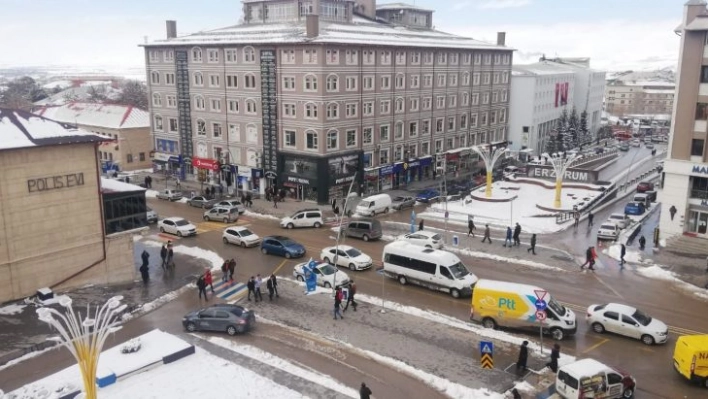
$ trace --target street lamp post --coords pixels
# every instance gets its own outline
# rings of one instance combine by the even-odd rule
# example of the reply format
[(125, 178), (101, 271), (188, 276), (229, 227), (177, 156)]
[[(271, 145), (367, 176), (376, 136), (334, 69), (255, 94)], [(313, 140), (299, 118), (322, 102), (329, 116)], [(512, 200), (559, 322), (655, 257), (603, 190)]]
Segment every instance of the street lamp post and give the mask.
[(59, 344), (66, 347), (76, 359), (82, 376), (84, 388), (84, 399), (97, 399), (96, 377), (98, 362), (104, 344), (109, 334), (116, 332), (120, 329), (118, 316), (126, 309), (127, 305), (121, 304), (122, 296), (113, 296), (101, 308), (96, 307), (92, 313), (88, 304), (85, 314), (75, 312), (72, 306), (72, 300), (68, 297), (62, 297), (58, 303), (65, 308), (63, 313), (51, 308), (43, 307), (36, 310), (39, 320), (45, 322), (58, 331), (60, 335), (56, 339)]
[(470, 148), (480, 155), (485, 164), (486, 172), (486, 183), (485, 194), (488, 199), (492, 196), (492, 183), (493, 169), (494, 165), (501, 157), (503, 155), (507, 153), (509, 149), (499, 147), (494, 149), (481, 147), (477, 146), (474, 146)]
[(339, 248), (341, 237), (343, 236), (342, 231), (344, 213), (345, 215), (347, 207), (349, 204), (350, 196), (358, 175), (358, 171), (354, 176), (354, 177), (348, 189), (344, 204), (344, 209), (341, 210), (341, 216), (335, 215), (335, 217), (339, 217), (339, 226), (336, 238), (335, 247), (334, 262), (335, 272), (333, 280), (334, 283), (333, 290), (336, 290), (336, 281), (338, 268), (337, 263), (338, 265)]
[(561, 198), (562, 184), (563, 178), (567, 170), (576, 160), (581, 158), (582, 156), (578, 154), (568, 158), (563, 158), (556, 156), (549, 159), (553, 168), (554, 172), (556, 176), (555, 187), (555, 193), (554, 208), (561, 208)]

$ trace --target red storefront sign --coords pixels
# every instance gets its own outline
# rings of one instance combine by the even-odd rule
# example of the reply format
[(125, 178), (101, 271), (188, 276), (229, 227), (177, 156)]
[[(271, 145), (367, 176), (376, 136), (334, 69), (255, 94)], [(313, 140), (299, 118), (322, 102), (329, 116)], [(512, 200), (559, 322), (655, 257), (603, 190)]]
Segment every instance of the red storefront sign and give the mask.
[(215, 171), (219, 170), (219, 166), (218, 161), (210, 159), (200, 158), (196, 157), (192, 157), (192, 164), (195, 168), (212, 170)]
[(454, 161), (459, 159), (460, 157), (460, 153), (458, 152), (454, 152), (456, 153), (447, 153), (446, 156), (446, 160), (449, 161)]

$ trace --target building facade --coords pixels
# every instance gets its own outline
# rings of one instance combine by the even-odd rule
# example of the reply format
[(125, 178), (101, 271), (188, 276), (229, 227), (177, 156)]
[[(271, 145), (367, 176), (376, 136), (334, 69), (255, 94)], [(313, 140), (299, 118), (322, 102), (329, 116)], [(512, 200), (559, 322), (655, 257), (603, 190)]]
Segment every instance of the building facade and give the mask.
[[(99, 149), (99, 157), (101, 161), (103, 170), (110, 169), (131, 171), (152, 168), (152, 161), (150, 155), (153, 148), (151, 134), (150, 113), (131, 106), (82, 102), (73, 102), (64, 105), (43, 107), (35, 110), (35, 114), (60, 122), (73, 124), (80, 128), (112, 139), (104, 142)], [(164, 129), (166, 122), (161, 120), (160, 116), (156, 114), (153, 125), (155, 129)]]
[(630, 81), (616, 80), (607, 84), (606, 89), (606, 112), (619, 117), (634, 115), (652, 116), (669, 115), (672, 113), (674, 103), (675, 83), (669, 82)]
[(89, 283), (105, 284), (133, 282), (135, 275), (133, 260), (133, 233), (106, 235), (103, 200), (101, 190), (97, 149), (104, 137), (22, 111), (0, 109), (0, 182), (0, 286), (0, 302), (34, 295), (37, 289), (44, 287), (59, 289), (81, 286)]
[(444, 168), (462, 174), (476, 164), (468, 146), (506, 141), (512, 50), (504, 46), (503, 33), (494, 45), (432, 30), (432, 11), (404, 4), (385, 5), (377, 10), (375, 0), (321, 1), (270, 0), (256, 2), (244, 1), (244, 23), (236, 26), (177, 38), (175, 22), (168, 21), (168, 38), (144, 46), (153, 119), (161, 115), (168, 129), (152, 129), (155, 149), (166, 160), (169, 168), (185, 177), (196, 175), (212, 183), (262, 190), (269, 185), (288, 188), (293, 197), (323, 203), (342, 196), (353, 180), (360, 191), (368, 193), (404, 186), (410, 182), (432, 178)]
[(662, 237), (684, 235), (708, 239), (708, 168), (706, 146), (708, 131), (708, 14), (705, 1), (691, 0), (685, 4), (682, 24), (677, 30), (681, 37), (678, 68), (678, 74), (668, 152), (664, 167), (663, 188), (660, 193), (662, 207), (660, 226)]

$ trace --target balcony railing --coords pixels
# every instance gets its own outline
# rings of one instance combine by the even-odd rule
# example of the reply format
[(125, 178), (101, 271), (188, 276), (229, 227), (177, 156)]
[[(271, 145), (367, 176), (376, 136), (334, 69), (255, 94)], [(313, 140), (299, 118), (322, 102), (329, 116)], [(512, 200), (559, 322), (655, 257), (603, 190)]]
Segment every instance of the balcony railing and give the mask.
[(702, 200), (708, 199), (708, 190), (697, 190), (693, 189), (695, 190), (691, 190), (691, 193), (690, 198), (699, 199), (704, 199)]

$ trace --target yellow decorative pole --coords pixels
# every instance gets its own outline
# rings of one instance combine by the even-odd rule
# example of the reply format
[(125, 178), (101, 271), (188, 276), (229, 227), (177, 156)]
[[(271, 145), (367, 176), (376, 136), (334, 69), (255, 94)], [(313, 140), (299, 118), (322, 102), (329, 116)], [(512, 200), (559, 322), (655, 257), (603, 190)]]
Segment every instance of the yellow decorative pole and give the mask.
[(476, 146), (471, 147), (471, 149), (480, 155), (485, 165), (486, 173), (486, 179), (485, 196), (489, 199), (492, 195), (493, 168), (495, 163), (501, 158), (501, 156), (507, 153), (509, 149), (499, 147), (491, 150), (491, 146), (487, 148)]
[(108, 335), (120, 329), (118, 316), (124, 311), (127, 305), (121, 304), (122, 296), (113, 296), (100, 308), (96, 308), (92, 316), (90, 306), (87, 305), (86, 313), (77, 315), (73, 310), (71, 297), (62, 297), (58, 303), (65, 308), (63, 314), (54, 309), (45, 307), (36, 310), (39, 320), (47, 323), (59, 332), (59, 336), (53, 339), (67, 348), (76, 359), (83, 379), (84, 391), (82, 397), (86, 399), (97, 399), (96, 377), (98, 362), (103, 346)]
[(553, 168), (554, 172), (556, 176), (555, 187), (555, 191), (554, 208), (561, 208), (562, 189), (562, 185), (563, 179), (567, 170), (574, 162), (583, 157), (580, 155), (576, 155), (568, 158), (563, 158), (556, 156), (549, 158), (549, 160)]

